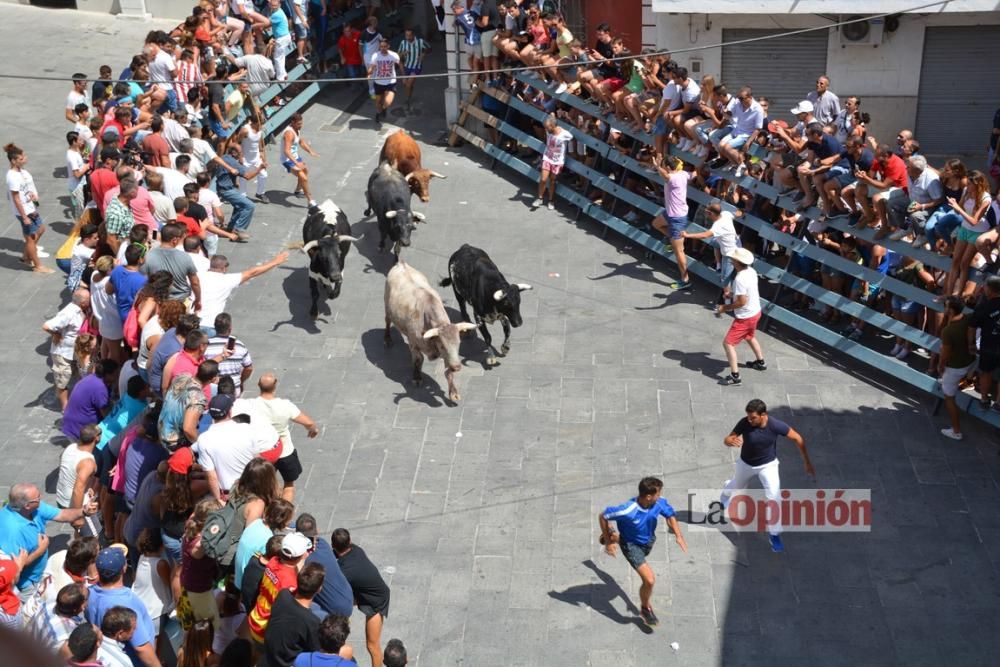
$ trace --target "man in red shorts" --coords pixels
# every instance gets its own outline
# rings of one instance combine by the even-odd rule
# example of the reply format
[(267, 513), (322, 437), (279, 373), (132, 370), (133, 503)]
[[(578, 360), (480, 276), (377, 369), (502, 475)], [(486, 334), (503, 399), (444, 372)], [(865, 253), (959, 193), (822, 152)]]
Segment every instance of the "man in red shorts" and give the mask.
[(729, 363), (731, 373), (722, 383), (729, 385), (738, 385), (742, 383), (740, 375), (736, 346), (745, 339), (755, 356), (755, 360), (747, 363), (747, 367), (762, 371), (767, 369), (761, 347), (755, 336), (756, 329), (761, 313), (757, 273), (752, 267), (754, 256), (750, 251), (743, 248), (735, 248), (725, 255), (732, 260), (735, 270), (735, 277), (732, 284), (732, 303), (720, 304), (717, 309), (717, 315), (727, 312), (734, 312), (735, 319), (724, 339), (723, 344)]

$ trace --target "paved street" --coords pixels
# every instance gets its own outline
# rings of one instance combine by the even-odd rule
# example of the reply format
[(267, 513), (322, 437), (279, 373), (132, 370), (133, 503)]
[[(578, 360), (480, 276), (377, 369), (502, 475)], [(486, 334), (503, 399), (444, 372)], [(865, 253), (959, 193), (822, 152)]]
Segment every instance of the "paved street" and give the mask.
[[(375, 132), (370, 101), (342, 116), (358, 93), (331, 86), (307, 112), (303, 133), (322, 157), (309, 159), (317, 199), (332, 198), (348, 213), (356, 236), (365, 235), (348, 257), (343, 292), (315, 324), (309, 320), (306, 265), (301, 255), (237, 292), (231, 303), (235, 330), (254, 356), (256, 372), (275, 369), (282, 393), (321, 423), (322, 435), (313, 441), (294, 433), (306, 471), (296, 504), (317, 516), (324, 533), (345, 525), (392, 585), (392, 605), (383, 638), (402, 638), (419, 667), (517, 665), (994, 665), (999, 654), (1000, 460), (995, 435), (969, 420), (965, 443), (940, 438), (943, 416), (930, 416), (930, 400), (851, 366), (780, 329), (761, 336), (770, 370), (746, 373), (743, 387), (719, 386), (725, 364), (720, 342), (729, 321), (712, 318), (707, 287), (688, 295), (671, 293), (672, 274), (586, 220), (575, 224), (561, 210), (529, 212), (532, 185), (501, 170), (493, 174), (477, 149), (434, 146), (443, 128), (442, 82), (420, 82), (416, 112)], [(719, 488), (731, 471), (734, 452), (721, 442), (755, 396), (804, 435), (819, 478), (810, 482), (791, 443), (780, 444), (784, 487), (871, 488), (874, 520), (871, 534), (787, 534), (785, 554), (772, 554), (763, 535), (733, 535), (685, 527), (690, 553), (685, 556), (664, 530), (650, 558), (658, 578), (653, 602), (662, 624), (650, 633), (637, 622), (638, 580), (623, 558), (611, 559), (597, 545), (596, 512), (633, 496), (640, 476), (661, 475), (667, 497), (680, 511), (689, 488)], [(435, 281), (446, 275), (446, 258), (465, 241), (486, 249), (509, 279), (535, 286), (521, 296), (524, 325), (513, 332), (511, 353), (496, 368), (486, 369), (481, 338), (464, 340), (459, 406), (446, 403), (441, 362), (427, 362), (425, 388), (411, 389), (409, 355), (397, 331), (395, 347), (383, 349), (383, 277), (392, 260), (378, 251), (375, 221), (362, 219), (365, 185), (385, 135), (403, 126), (423, 142), (424, 164), (449, 176), (431, 183), (431, 203), (413, 205), (428, 216), (402, 257)], [(60, 280), (19, 270), (19, 234), (9, 213), (2, 218), (0, 311), (7, 315), (0, 387), (0, 493), (17, 480), (43, 483), (52, 502), (62, 439), (46, 368), (47, 340), (38, 328), (60, 305)], [(93, 73), (102, 62), (119, 71), (151, 25), (93, 15), (1, 5), (0, 36), (8, 56), (0, 72)], [(0, 104), (3, 139), (25, 146), (51, 229), (43, 244), (54, 253), (69, 226), (58, 199), (65, 191), (62, 111), (68, 83), (8, 83)], [(250, 245), (221, 245), (236, 271), (266, 259), (299, 236), (304, 200), (289, 197), (294, 182), (272, 162), (271, 205), (258, 207)], [(351, 639), (361, 665), (367, 664), (361, 614), (354, 614)], [(30, 28), (42, 20), (51, 38), (41, 43)], [(443, 67), (438, 43), (431, 71)], [(441, 293), (457, 318), (451, 290)]]

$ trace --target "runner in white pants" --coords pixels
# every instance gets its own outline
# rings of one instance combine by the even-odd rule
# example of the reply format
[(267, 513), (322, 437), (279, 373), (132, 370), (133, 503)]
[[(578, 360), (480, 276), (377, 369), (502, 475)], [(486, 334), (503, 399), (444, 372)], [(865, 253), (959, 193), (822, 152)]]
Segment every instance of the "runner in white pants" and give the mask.
[(724, 441), (727, 446), (740, 448), (740, 459), (736, 461), (732, 477), (726, 483), (720, 500), (726, 509), (734, 492), (744, 489), (749, 481), (755, 476), (760, 480), (767, 499), (779, 502), (776, 523), (768, 527), (770, 543), (773, 551), (781, 553), (784, 549), (781, 539), (780, 492), (779, 461), (777, 457), (777, 440), (780, 435), (786, 437), (794, 443), (801, 453), (807, 475), (814, 477), (815, 473), (802, 436), (786, 423), (768, 416), (765, 403), (759, 399), (753, 399), (746, 405), (746, 417), (740, 420)]
[[(240, 129), (239, 139), (243, 157), (243, 165), (249, 169), (261, 167), (256, 176), (256, 199), (263, 203), (269, 203), (266, 195), (267, 169), (267, 158), (264, 137), (259, 116), (255, 114), (250, 117), (249, 124)], [(246, 194), (248, 180), (239, 178), (239, 189), (241, 193)]]

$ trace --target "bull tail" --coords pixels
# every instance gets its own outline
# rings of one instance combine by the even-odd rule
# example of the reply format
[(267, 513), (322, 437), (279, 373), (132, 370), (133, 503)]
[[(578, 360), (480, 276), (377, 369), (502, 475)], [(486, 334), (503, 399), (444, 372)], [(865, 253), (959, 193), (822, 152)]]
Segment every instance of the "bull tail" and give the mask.
[(448, 277), (443, 279), (438, 283), (442, 287), (452, 286), (452, 281), (451, 277)]

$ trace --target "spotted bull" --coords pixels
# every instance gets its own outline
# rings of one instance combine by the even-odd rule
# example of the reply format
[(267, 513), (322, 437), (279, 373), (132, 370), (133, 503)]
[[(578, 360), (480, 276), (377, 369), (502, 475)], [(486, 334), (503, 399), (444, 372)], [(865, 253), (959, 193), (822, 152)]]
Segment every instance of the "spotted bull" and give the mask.
[(359, 240), (351, 235), (351, 228), (345, 213), (332, 200), (328, 199), (317, 206), (311, 206), (303, 223), (303, 245), (301, 249), (309, 258), (309, 273), (311, 300), (310, 316), (315, 320), (318, 316), (318, 305), (321, 289), (326, 298), (334, 299), (340, 294), (346, 257), (353, 242)]

